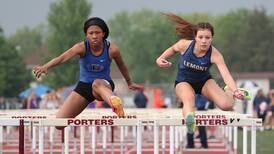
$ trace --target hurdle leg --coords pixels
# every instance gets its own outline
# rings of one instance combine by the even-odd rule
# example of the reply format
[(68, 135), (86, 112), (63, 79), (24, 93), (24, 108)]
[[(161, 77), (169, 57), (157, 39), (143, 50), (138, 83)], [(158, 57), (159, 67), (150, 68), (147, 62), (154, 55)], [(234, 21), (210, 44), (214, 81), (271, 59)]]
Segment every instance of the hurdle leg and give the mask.
[(40, 126), (38, 127), (39, 131), (39, 154), (43, 154), (44, 152), (44, 130), (43, 126)]
[(94, 126), (92, 126), (92, 137), (91, 138), (92, 146), (91, 150), (92, 148), (92, 154), (95, 154), (96, 144), (95, 145), (96, 135), (96, 127)]
[(70, 126), (69, 128), (68, 126), (64, 128), (64, 152), (65, 154), (69, 154), (69, 130)]
[(19, 154), (24, 154), (24, 120), (22, 119), (20, 119), (19, 132)]
[(158, 154), (159, 152), (159, 127), (156, 120), (155, 122), (154, 120), (154, 154)]
[(256, 129), (257, 129), (255, 125), (254, 126), (255, 121), (253, 121), (251, 129), (251, 154), (256, 154)]
[(0, 154), (2, 154), (3, 148), (3, 126), (0, 126)]
[(237, 148), (238, 140), (238, 127), (236, 126), (234, 126), (234, 137), (233, 141), (234, 139), (233, 144), (234, 153), (238, 154), (236, 153), (238, 153), (238, 146)]
[[(77, 133), (77, 127), (74, 126), (73, 128), (72, 126), (74, 139), (73, 144), (73, 148), (75, 152), (73, 153), (76, 153), (77, 149), (77, 143), (76, 138), (78, 138)], [(80, 140), (81, 142), (81, 137)], [(80, 133), (81, 133), (81, 132), (80, 131)], [(80, 144), (80, 146), (81, 146), (81, 145)]]
[(179, 130), (178, 126), (175, 126), (175, 137), (174, 135), (175, 139), (175, 151), (179, 151), (179, 133), (178, 128)]
[(142, 127), (140, 121), (138, 121), (137, 128), (137, 154), (141, 154), (142, 152), (142, 133), (141, 130), (142, 132)]
[(50, 134), (49, 138), (50, 146), (50, 154), (54, 153), (53, 152), (53, 142), (54, 142), (53, 138), (54, 134), (54, 130), (55, 128), (54, 127), (50, 127)]
[(229, 135), (229, 127), (227, 125), (225, 128), (225, 137), (226, 141), (228, 141)]
[(104, 126), (102, 128), (102, 134), (103, 132), (102, 137), (102, 143), (103, 153), (105, 154), (106, 153), (106, 149), (107, 137), (107, 128), (108, 127)]
[(232, 151), (232, 145), (233, 147), (232, 142), (232, 135), (233, 137), (232, 130), (233, 130), (231, 126), (229, 126), (228, 129), (228, 139), (229, 149), (229, 153), (233, 152)]
[(31, 125), (30, 127), (32, 127), (32, 150), (33, 154), (37, 153), (36, 152), (36, 127)]
[(184, 131), (183, 126), (179, 126), (179, 141), (180, 145), (179, 146), (180, 150), (179, 150), (181, 153), (184, 146)]
[(121, 152), (120, 150), (121, 154), (125, 153), (124, 152), (124, 126), (121, 126), (120, 129), (120, 146), (121, 146), (120, 148)]
[(125, 137), (129, 136), (128, 135), (128, 126), (125, 126)]
[(170, 154), (174, 154), (174, 126), (170, 126), (169, 128), (170, 138)]
[(136, 134), (137, 130), (136, 132), (136, 126), (132, 126), (132, 134), (133, 138), (136, 138)]
[(33, 127), (32, 123), (27, 127), (28, 131), (28, 136), (29, 140), (33, 140), (32, 139), (33, 135), (32, 137), (33, 133)]
[(62, 150), (62, 154), (64, 154), (64, 129), (62, 129), (61, 132), (61, 136)]
[(83, 144), (85, 144), (84, 140), (85, 136), (85, 126), (81, 126), (80, 129), (80, 153), (83, 154), (85, 153), (85, 145)]
[(243, 128), (243, 154), (247, 154), (247, 128), (245, 125)]
[(111, 147), (111, 154), (114, 154), (114, 131), (115, 127), (113, 126), (111, 126), (111, 144), (112, 142)]
[(7, 137), (8, 136), (10, 136), (11, 126), (6, 126)]
[(162, 126), (162, 153), (164, 154), (166, 149), (166, 126)]

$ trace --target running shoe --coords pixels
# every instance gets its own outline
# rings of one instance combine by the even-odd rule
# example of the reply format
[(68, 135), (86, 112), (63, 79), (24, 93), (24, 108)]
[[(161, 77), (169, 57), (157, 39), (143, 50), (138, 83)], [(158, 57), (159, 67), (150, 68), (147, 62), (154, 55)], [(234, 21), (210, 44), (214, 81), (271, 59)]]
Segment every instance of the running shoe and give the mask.
[(112, 105), (113, 112), (115, 112), (118, 116), (119, 117), (123, 117), (124, 115), (124, 113), (122, 101), (119, 97), (115, 96), (111, 96), (110, 98), (110, 102)]
[[(244, 100), (248, 100), (247, 101), (251, 100), (251, 93), (246, 89), (242, 88), (238, 88), (238, 90), (242, 91), (244, 94)], [(228, 86), (225, 86), (224, 88), (225, 92), (228, 88)]]
[(185, 122), (186, 120), (187, 133), (192, 134), (194, 133), (196, 125), (195, 126), (195, 122), (194, 113), (192, 112), (188, 112), (186, 115)]
[(251, 100), (251, 93), (246, 89), (242, 88), (238, 88), (238, 90), (242, 91), (244, 94), (244, 99), (247, 100)]

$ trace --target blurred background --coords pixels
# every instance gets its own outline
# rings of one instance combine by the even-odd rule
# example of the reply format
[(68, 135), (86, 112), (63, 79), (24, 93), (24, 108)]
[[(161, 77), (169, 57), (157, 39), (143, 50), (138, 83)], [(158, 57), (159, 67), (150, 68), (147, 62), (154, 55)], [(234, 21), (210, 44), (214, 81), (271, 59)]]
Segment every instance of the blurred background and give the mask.
[[(173, 89), (177, 68), (175, 57), (171, 60), (174, 64), (172, 68), (167, 70), (160, 70), (155, 63), (155, 59), (168, 47), (178, 40), (175, 34), (175, 29), (162, 13), (175, 13), (193, 23), (204, 21), (210, 22), (215, 28), (215, 33), (213, 45), (221, 51), (230, 70), (239, 87), (248, 88), (254, 96), (249, 102), (236, 104), (237, 111), (257, 115), (260, 104), (267, 103), (266, 108), (270, 108), (274, 92), (270, 90), (274, 87), (274, 10), (274, 1), (268, 0), (261, 1), (253, 0), (240, 1), (236, 0), (193, 0), (189, 1), (181, 0), (117, 0), (113, 1), (103, 0), (45, 0), (41, 1), (33, 0), (1, 0), (0, 6), (0, 109), (49, 108), (57, 108), (73, 89), (78, 80), (79, 69), (77, 57), (70, 61), (49, 71), (48, 75), (38, 82), (33, 78), (31, 70), (35, 65), (43, 64), (69, 48), (74, 44), (85, 39), (83, 31), (83, 24), (86, 19), (93, 16), (101, 17), (108, 23), (110, 30), (110, 41), (115, 42), (120, 48), (125, 61), (129, 68), (133, 81), (145, 84), (146, 108), (173, 108), (179, 106)], [(134, 101), (138, 93), (129, 91), (120, 73), (114, 63), (111, 73), (116, 85), (115, 93), (123, 98), (126, 107), (138, 107)], [(214, 66), (211, 71), (213, 75), (221, 86), (225, 86)], [(90, 107), (105, 107), (102, 101)], [(272, 125), (265, 128), (269, 130)]]

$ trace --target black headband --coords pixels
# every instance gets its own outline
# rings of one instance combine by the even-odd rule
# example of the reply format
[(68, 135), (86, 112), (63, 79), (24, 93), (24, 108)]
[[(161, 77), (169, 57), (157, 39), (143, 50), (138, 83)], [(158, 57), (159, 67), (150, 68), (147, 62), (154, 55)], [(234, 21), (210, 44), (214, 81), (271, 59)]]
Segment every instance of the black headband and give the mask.
[(109, 29), (107, 25), (104, 20), (100, 19), (102, 18), (95, 17), (93, 17), (89, 19), (86, 21), (85, 20), (84, 27), (83, 29), (85, 34), (87, 33), (87, 29), (91, 26), (95, 25), (100, 27), (103, 31), (105, 33), (104, 38), (105, 39), (108, 37), (109, 33)]

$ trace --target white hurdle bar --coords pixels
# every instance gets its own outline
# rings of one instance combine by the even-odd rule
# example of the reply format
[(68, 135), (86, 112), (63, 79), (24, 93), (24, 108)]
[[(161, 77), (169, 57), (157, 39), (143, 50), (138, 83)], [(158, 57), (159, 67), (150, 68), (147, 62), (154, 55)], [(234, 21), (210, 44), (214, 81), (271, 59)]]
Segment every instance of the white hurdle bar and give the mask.
[[(137, 154), (141, 153), (142, 143), (141, 131), (142, 131), (141, 127), (149, 125), (154, 127), (154, 154), (159, 153), (159, 127), (162, 126), (162, 132), (166, 133), (165, 132), (165, 127), (168, 126), (173, 127), (169, 130), (171, 130), (170, 141), (170, 145), (174, 145), (170, 148), (170, 153), (175, 153), (174, 146), (175, 145), (174, 143), (176, 130), (174, 126), (181, 126), (185, 125), (184, 121), (181, 117), (181, 109), (173, 109), (153, 110), (148, 109), (144, 110), (126, 110), (133, 118), (127, 118), (115, 119), (117, 118), (109, 109), (106, 113), (105, 110), (100, 111), (96, 110), (91, 110), (85, 111), (85, 114), (78, 117), (74, 119), (58, 119), (54, 118), (54, 112), (52, 111), (47, 114), (41, 115), (41, 112), (33, 113), (31, 116), (29, 113), (24, 113), (15, 118), (21, 118), (30, 117), (25, 119), (24, 120), (23, 125), (39, 126), (39, 153), (43, 153), (43, 132), (43, 127), (48, 126), (92, 126), (95, 132), (95, 126), (132, 126), (137, 127)], [(247, 154), (247, 140), (244, 138), (247, 138), (247, 127), (251, 127), (252, 134), (251, 149), (251, 153), (256, 154), (256, 127), (261, 127), (262, 123), (261, 119), (249, 118), (249, 115), (240, 114), (232, 112), (216, 111), (211, 112), (196, 112), (196, 122), (197, 126), (227, 126), (234, 129), (233, 149), (237, 151), (237, 127), (242, 125), (243, 129), (243, 143), (243, 154)], [(20, 126), (20, 119), (14, 119), (14, 115), (19, 115), (13, 113), (5, 115), (7, 116), (0, 115), (0, 127), (5, 126)], [(95, 133), (93, 133), (92, 140), (92, 152), (96, 153), (95, 152)], [(65, 143), (68, 143), (68, 139), (67, 130), (70, 127), (65, 127)], [(211, 119), (207, 118), (209, 116), (222, 116), (219, 119), (215, 118)], [(65, 153), (69, 153), (68, 144), (65, 144)], [(164, 138), (162, 135), (162, 149), (165, 148)], [(81, 145), (81, 153), (84, 153), (84, 146)], [(37, 119), (34, 117), (41, 117), (46, 117), (46, 119)], [(81, 129), (80, 136), (84, 136), (83, 129)], [(24, 145), (19, 144), (19, 149), (23, 147), (24, 149)], [(96, 117), (92, 119), (85, 117)], [(229, 137), (229, 142), (231, 142), (231, 137)], [(83, 138), (81, 138), (81, 143), (83, 143)], [(105, 118), (109, 116), (111, 118)], [(221, 118), (224, 121), (220, 121)], [(172, 130), (175, 131), (172, 134)]]
[[(171, 146), (170, 153), (175, 153), (174, 148), (174, 126), (180, 126), (185, 125), (184, 119), (42, 119), (38, 120), (34, 120), (33, 126), (45, 127), (44, 126), (137, 126), (137, 154), (141, 154), (142, 145), (141, 132), (141, 126), (154, 126), (155, 134), (154, 139), (157, 141), (154, 141), (154, 154), (159, 153), (159, 144), (158, 146), (159, 140), (157, 130), (157, 126), (171, 126), (170, 144)], [(261, 119), (247, 118), (239, 118), (236, 120), (233, 118), (227, 118), (225, 124), (221, 124), (217, 125), (209, 123), (201, 123), (198, 118), (196, 121), (197, 126), (229, 126), (233, 127), (237, 126), (243, 126), (245, 130), (246, 126), (252, 126), (252, 148), (251, 150), (252, 154), (256, 154), (256, 141), (256, 127), (261, 127), (262, 123)], [(67, 132), (68, 127), (65, 127), (65, 143), (68, 143), (68, 130)], [(69, 153), (68, 152), (68, 145), (65, 146), (65, 154)], [(246, 154), (246, 150), (243, 150), (243, 153)], [(85, 148), (82, 145), (81, 148)], [(85, 150), (80, 150), (83, 151)]]

